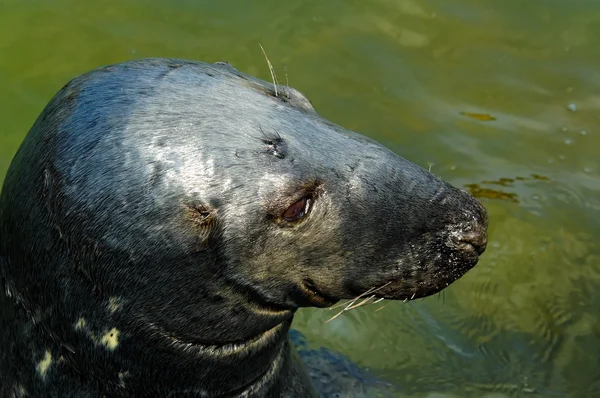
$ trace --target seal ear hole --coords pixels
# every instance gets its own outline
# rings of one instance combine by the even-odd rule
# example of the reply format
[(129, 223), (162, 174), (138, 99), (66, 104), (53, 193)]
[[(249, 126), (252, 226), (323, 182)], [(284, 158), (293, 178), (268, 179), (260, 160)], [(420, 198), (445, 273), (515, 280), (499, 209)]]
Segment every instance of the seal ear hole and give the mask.
[(213, 216), (212, 212), (205, 206), (202, 204), (192, 204), (194, 205), (189, 205), (190, 215), (193, 221), (200, 225), (205, 225), (209, 224), (212, 220)]
[(262, 143), (266, 145), (265, 152), (269, 153), (279, 159), (285, 158), (286, 154), (286, 150), (284, 140), (279, 134), (275, 137), (265, 137), (261, 139)]
[[(222, 231), (218, 215), (218, 206), (210, 206), (206, 204), (197, 202), (185, 204), (185, 208), (184, 217), (189, 224), (191, 234), (194, 238), (196, 243), (192, 250), (196, 252), (201, 252), (214, 249), (218, 243)], [(218, 203), (218, 200), (211, 199), (210, 202), (214, 202)]]

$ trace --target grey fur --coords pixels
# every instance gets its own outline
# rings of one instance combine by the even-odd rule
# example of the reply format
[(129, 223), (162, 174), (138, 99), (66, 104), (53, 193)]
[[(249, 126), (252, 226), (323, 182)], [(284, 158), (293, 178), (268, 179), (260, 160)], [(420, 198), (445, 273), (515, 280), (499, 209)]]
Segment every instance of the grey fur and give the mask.
[[(420, 298), (440, 291), (474, 266), (485, 247), (487, 220), (485, 210), (475, 199), (362, 135), (344, 129), (320, 117), (303, 94), (281, 85), (275, 98), (272, 84), (242, 74), (229, 65), (162, 59), (145, 59), (101, 68), (72, 80), (50, 102), (31, 129), (9, 169), (0, 198), (0, 271), (4, 289), (0, 296), (0, 396), (59, 397), (136, 396), (271, 396), (308, 397), (316, 394), (301, 363), (295, 359), (287, 334), (296, 308), (303, 306), (327, 306), (392, 281), (376, 295), (391, 299)], [(300, 222), (287, 222), (282, 216), (288, 207), (305, 197), (313, 206)]]

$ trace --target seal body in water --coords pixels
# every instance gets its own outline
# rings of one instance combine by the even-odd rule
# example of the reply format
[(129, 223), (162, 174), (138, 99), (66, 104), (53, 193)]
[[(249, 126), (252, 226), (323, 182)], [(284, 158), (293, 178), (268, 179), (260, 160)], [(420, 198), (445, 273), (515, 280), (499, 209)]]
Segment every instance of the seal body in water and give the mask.
[(300, 92), (253, 78), (224, 63), (211, 64), (169, 59), (145, 59), (101, 68), (74, 79), (51, 100), (31, 129), (10, 166), (0, 197), (0, 368), (2, 397), (192, 396), (197, 397), (309, 397), (318, 395), (289, 342), (288, 333), (295, 310), (305, 306), (325, 307), (375, 288), (377, 297), (389, 299), (420, 298), (440, 291), (473, 267), (486, 244), (487, 213), (475, 199), (373, 141), (323, 119)]

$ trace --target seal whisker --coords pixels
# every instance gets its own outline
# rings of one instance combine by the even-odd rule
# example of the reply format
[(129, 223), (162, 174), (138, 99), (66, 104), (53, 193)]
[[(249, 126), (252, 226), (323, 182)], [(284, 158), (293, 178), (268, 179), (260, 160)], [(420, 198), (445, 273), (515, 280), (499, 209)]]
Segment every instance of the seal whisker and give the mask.
[(354, 308), (353, 306), (356, 301), (361, 297), (361, 295), (362, 295), (366, 294), (364, 293), (360, 295), (349, 301), (344, 303), (345, 304), (347, 304), (344, 308), (332, 317), (326, 321), (324, 322), (327, 323), (331, 321), (336, 318), (343, 313), (350, 310), (350, 309)]
[(340, 303), (333, 306), (329, 307), (329, 310), (332, 310), (341, 307), (347, 307), (353, 303), (356, 302), (356, 298), (354, 299), (353, 299)]
[[(376, 297), (373, 293), (382, 289), (392, 283), (390, 280), (386, 283), (376, 288), (375, 287), (371, 288), (357, 296), (353, 299), (348, 302), (338, 305), (334, 307), (330, 307), (330, 309), (337, 308), (341, 306), (346, 304), (346, 306), (332, 317), (324, 322), (327, 323), (333, 320), (339, 316), (343, 313), (368, 304), (372, 304), (374, 303), (369, 301)], [(379, 302), (385, 299), (383, 298), (379, 298), (374, 302)], [(355, 304), (360, 298), (364, 299), (357, 304)], [(368, 298), (363, 298), (363, 297), (367, 295), (371, 294)]]
[(273, 66), (272, 65), (268, 57), (267, 56), (265, 51), (262, 45), (259, 42), (259, 45), (264, 55), (269, 68), (270, 72), (273, 82), (274, 87), (275, 97), (278, 97), (277, 81)]
[(375, 312), (377, 312), (388, 306), (391, 302), (391, 301), (389, 302), (375, 310)]
[(343, 313), (344, 312), (343, 310), (339, 312), (329, 319), (324, 322), (324, 323), (328, 323), (333, 320), (335, 319)]
[(375, 291), (374, 289), (376, 288), (370, 288), (370, 289), (362, 293), (354, 298), (342, 303), (336, 305), (328, 308), (331, 310), (341, 307), (341, 306), (345, 306), (344, 310), (346, 310), (350, 307), (359, 299), (370, 293), (371, 293)]
[[(367, 294), (374, 293), (382, 289), (387, 286), (391, 283), (391, 281), (379, 287), (375, 288), (371, 288), (368, 290), (359, 295), (354, 298), (351, 304), (352, 304), (357, 300), (367, 295)], [(372, 295), (371, 298), (374, 298), (375, 296), (376, 295)]]
[(357, 296), (356, 299), (366, 296), (368, 294), (373, 293), (382, 289), (392, 283), (391, 280), (383, 285), (376, 288), (372, 288)]
[(373, 295), (364, 299), (360, 302), (359, 303), (345, 309), (347, 311), (369, 304), (369, 301), (376, 297)]
[[(371, 288), (355, 297), (355, 298), (349, 300), (343, 303), (338, 304), (329, 308), (330, 310), (341, 307), (342, 306), (346, 306), (345, 309), (349, 309), (347, 308), (350, 307), (359, 299), (382, 288), (386, 286), (387, 284), (378, 288)], [(388, 284), (390, 283), (389, 281)]]

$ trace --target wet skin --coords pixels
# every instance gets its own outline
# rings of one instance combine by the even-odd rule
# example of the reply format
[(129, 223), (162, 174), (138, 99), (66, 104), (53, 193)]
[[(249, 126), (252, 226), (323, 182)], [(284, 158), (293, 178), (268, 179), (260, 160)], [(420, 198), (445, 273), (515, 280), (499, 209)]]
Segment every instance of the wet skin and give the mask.
[(479, 201), (366, 137), (339, 127), (318, 115), (306, 97), (292, 88), (268, 83), (241, 73), (226, 63), (210, 64), (180, 60), (146, 59), (101, 68), (72, 80), (54, 97), (36, 121), (12, 162), (0, 196), (0, 275), (4, 288), (0, 294), (0, 371), (5, 381), (0, 387), (0, 396), (100, 396), (311, 396), (317, 394), (287, 338), (295, 310), (307, 306), (326, 307), (378, 287), (375, 297), (400, 300), (420, 298), (439, 292), (473, 268), (486, 245), (487, 215)]

